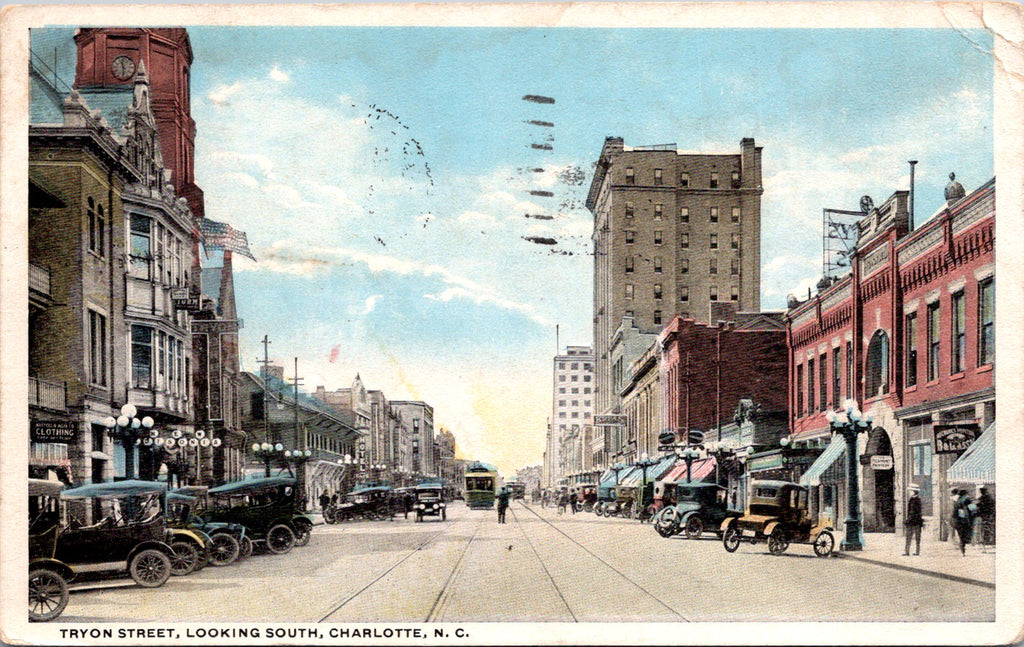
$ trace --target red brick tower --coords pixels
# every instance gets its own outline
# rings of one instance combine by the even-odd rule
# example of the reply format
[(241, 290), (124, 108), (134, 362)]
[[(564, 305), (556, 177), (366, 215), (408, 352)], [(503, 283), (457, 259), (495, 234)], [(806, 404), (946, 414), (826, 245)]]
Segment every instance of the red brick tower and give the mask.
[(203, 191), (195, 185), (194, 166), (195, 123), (190, 114), (190, 68), (193, 56), (187, 30), (183, 28), (81, 28), (74, 37), (77, 47), (76, 89), (131, 90), (140, 61), (144, 61), (151, 84), (152, 108), (157, 122), (164, 166), (173, 171), (172, 182), (177, 194), (185, 197), (195, 217), (204, 216)]

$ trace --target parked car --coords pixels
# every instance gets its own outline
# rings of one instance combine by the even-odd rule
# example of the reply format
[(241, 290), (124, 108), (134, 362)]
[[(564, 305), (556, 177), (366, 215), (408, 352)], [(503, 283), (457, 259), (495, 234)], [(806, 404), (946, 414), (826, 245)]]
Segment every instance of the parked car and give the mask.
[(286, 553), (296, 546), (305, 545), (309, 541), (313, 523), (311, 517), (299, 511), (297, 494), (296, 479), (292, 477), (274, 476), (237, 481), (207, 490), (209, 507), (203, 515), (204, 521), (240, 524), (245, 527), (247, 536), (254, 542), (265, 545), (272, 553), (279, 554)]
[(69, 596), (68, 582), (75, 577), (74, 568), (54, 558), (52, 550), (55, 544), (51, 536), (60, 530), (59, 495), (64, 486), (58, 482), (30, 478), (28, 484), (29, 506), (29, 538), (30, 552), (28, 586), (29, 620), (35, 622), (51, 621), (59, 617), (68, 604)]
[(741, 542), (757, 543), (766, 541), (770, 554), (781, 555), (791, 543), (809, 543), (818, 557), (827, 557), (832, 553), (835, 543), (830, 520), (826, 519), (812, 520), (808, 512), (808, 489), (795, 483), (771, 480), (752, 481), (750, 498), (745, 515), (727, 517), (721, 524), (723, 547), (729, 552), (736, 551)]
[(369, 520), (382, 520), (391, 517), (394, 494), (390, 486), (372, 486), (357, 489), (345, 494), (341, 502), (335, 506), (331, 506), (324, 514), (325, 522), (334, 524), (359, 518)]
[(208, 486), (184, 486), (168, 493), (168, 522), (174, 527), (192, 530), (203, 534), (209, 538), (208, 562), (217, 567), (229, 565), (252, 554), (252, 542), (246, 532), (245, 526), (237, 523), (208, 521), (203, 516), (208, 508)]
[(434, 484), (420, 484), (414, 490), (416, 501), (414, 507), (416, 514), (416, 522), (422, 522), (424, 516), (440, 516), (442, 521), (446, 520), (446, 505), (443, 495), (442, 486)]
[(740, 516), (743, 512), (727, 509), (727, 490), (717, 484), (700, 482), (682, 483), (677, 482), (660, 484), (664, 486), (661, 497), (670, 499), (675, 502), (665, 505), (658, 513), (654, 520), (655, 530), (663, 537), (669, 537), (681, 533), (688, 539), (698, 539), (707, 529), (721, 535), (720, 525), (726, 518)]
[(42, 559), (60, 569), (57, 564), (66, 566), (71, 570), (60, 573), (66, 579), (82, 572), (109, 571), (127, 571), (136, 583), (145, 587), (157, 587), (163, 585), (171, 575), (174, 552), (169, 543), (164, 514), (165, 484), (156, 482), (128, 480), (119, 482), (97, 483), (64, 490), (60, 492), (61, 514), (30, 529), (30, 564)]

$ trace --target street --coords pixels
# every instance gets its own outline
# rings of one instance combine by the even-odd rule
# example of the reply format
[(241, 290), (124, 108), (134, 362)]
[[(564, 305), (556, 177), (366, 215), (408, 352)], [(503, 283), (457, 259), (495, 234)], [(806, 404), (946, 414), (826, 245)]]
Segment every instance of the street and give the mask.
[(771, 556), (764, 545), (744, 545), (729, 555), (713, 534), (699, 540), (663, 539), (648, 525), (633, 520), (598, 517), (590, 513), (565, 514), (516, 501), (510, 508), (506, 525), (498, 525), (494, 510), (470, 510), (461, 502), (452, 502), (446, 522), (428, 516), (422, 524), (398, 515), (393, 521), (361, 522), (316, 526), (309, 545), (279, 556), (262, 554), (224, 568), (209, 567), (150, 591), (131, 586), (82, 590), (74, 594), (59, 622), (231, 622), (272, 621), (308, 623), (530, 621), (573, 622), (674, 622), (751, 621), (784, 618), (788, 621), (993, 621), (995, 590), (851, 560), (815, 557), (809, 545), (793, 545), (783, 556)]

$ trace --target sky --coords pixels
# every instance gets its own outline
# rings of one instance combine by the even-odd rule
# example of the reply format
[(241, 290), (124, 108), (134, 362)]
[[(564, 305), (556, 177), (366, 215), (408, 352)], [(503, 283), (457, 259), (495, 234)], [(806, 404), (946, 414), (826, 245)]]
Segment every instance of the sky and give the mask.
[[(257, 262), (235, 256), (243, 368), (257, 371), (264, 333), (271, 337), (270, 355), (291, 376), (295, 356), (306, 387), (347, 388), (356, 376), (391, 399), (423, 399), (435, 409), (435, 426), (453, 430), (462, 457), (494, 462), (505, 473), (541, 462), (552, 397), (552, 359), (559, 347), (592, 344), (592, 217), (583, 202), (605, 137), (623, 137), (627, 146), (675, 143), (679, 150), (737, 154), (741, 138), (752, 136), (763, 149), (761, 308), (784, 310), (788, 293), (805, 295), (822, 274), (821, 209), (857, 209), (862, 194), (880, 204), (895, 191), (909, 188), (909, 159), (916, 159), (916, 211), (919, 224), (941, 207), (949, 171), (970, 191), (993, 176), (991, 39), (984, 33), (947, 29), (803, 30), (353, 27), (273, 28), (192, 26), (192, 115), (197, 125), (195, 172), (205, 195), (206, 216), (246, 231)], [(554, 104), (523, 100), (528, 94), (551, 97)], [(554, 238), (556, 245), (539, 244), (530, 238)]]

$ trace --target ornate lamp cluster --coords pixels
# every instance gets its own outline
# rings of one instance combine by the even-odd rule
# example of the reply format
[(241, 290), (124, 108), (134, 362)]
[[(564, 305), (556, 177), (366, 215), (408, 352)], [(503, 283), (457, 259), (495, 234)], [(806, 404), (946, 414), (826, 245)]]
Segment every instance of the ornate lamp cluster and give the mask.
[(292, 465), (299, 465), (304, 463), (312, 457), (312, 450), (285, 450), (283, 443), (274, 443), (264, 442), (262, 443), (253, 443), (251, 447), (254, 456), (265, 464), (265, 475), (270, 476), (270, 464), (276, 459), (284, 461), (288, 466), (290, 472)]

